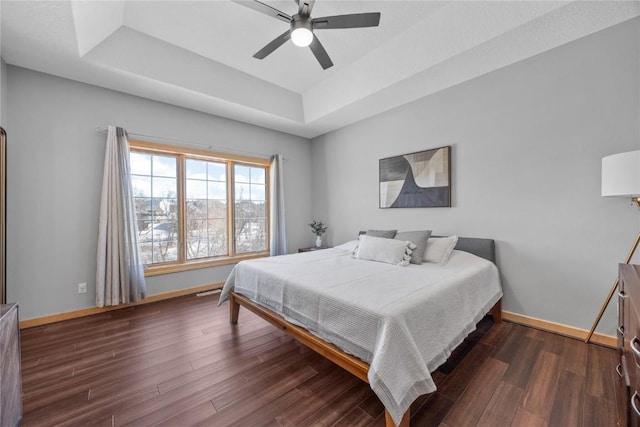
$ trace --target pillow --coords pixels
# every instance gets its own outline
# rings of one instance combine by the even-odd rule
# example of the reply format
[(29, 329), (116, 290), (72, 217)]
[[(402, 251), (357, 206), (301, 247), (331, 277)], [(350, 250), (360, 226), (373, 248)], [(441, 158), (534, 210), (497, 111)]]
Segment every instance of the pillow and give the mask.
[(415, 246), (412, 242), (385, 238), (373, 237), (363, 234), (360, 238), (360, 243), (354, 254), (355, 258), (359, 259), (383, 262), (400, 266), (407, 266), (410, 262), (412, 250)]
[(422, 264), (428, 240), (431, 234), (431, 230), (425, 230), (423, 231), (416, 231), (400, 232), (395, 235), (395, 239), (400, 240), (406, 241), (410, 241), (416, 245), (416, 247), (411, 255), (411, 264)]
[(368, 236), (373, 237), (381, 238), (394, 239), (395, 236), (397, 232), (397, 230), (367, 230), (365, 234)]
[(449, 257), (456, 245), (458, 240), (458, 236), (449, 236), (451, 237), (431, 238), (427, 241), (426, 249), (424, 255), (424, 260), (428, 262), (444, 264), (448, 261)]
[(354, 251), (357, 247), (360, 241), (356, 240), (352, 240), (354, 241), (349, 241), (342, 244), (334, 247), (334, 249), (336, 249), (343, 250), (348, 252), (353, 253)]

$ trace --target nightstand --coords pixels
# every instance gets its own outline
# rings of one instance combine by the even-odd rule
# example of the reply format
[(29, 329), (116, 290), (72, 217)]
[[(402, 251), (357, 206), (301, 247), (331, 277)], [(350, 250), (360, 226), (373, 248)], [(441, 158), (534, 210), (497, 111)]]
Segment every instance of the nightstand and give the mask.
[(299, 253), (304, 252), (316, 251), (317, 250), (327, 249), (330, 248), (325, 246), (319, 247), (318, 247), (312, 246), (314, 247), (299, 248), (298, 251)]

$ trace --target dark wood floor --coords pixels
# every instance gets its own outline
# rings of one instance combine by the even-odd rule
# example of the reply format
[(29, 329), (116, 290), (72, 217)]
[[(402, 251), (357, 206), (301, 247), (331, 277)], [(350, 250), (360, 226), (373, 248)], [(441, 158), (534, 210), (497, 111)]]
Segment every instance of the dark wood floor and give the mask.
[[(229, 326), (227, 304), (217, 308), (218, 295), (199, 298), (192, 296), (135, 307), (22, 331), (24, 426), (74, 425), (79, 426), (191, 426), (332, 426), (384, 426), (384, 408), (367, 385), (293, 341), (276, 328), (242, 308), (238, 327)], [(613, 370), (617, 363), (615, 350), (508, 323), (495, 324), (487, 319), (455, 352), (448, 363), (433, 374), (439, 391), (421, 397), (412, 406), (411, 426), (590, 426), (624, 425), (624, 415), (615, 400), (623, 401), (621, 384)]]

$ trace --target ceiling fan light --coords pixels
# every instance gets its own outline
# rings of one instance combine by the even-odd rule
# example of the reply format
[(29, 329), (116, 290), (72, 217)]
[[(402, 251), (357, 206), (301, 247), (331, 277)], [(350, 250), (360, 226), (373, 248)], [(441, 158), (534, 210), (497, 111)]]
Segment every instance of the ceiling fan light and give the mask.
[(291, 38), (293, 42), (296, 46), (302, 47), (306, 47), (310, 45), (313, 40), (313, 32), (306, 28), (295, 28), (291, 33)]

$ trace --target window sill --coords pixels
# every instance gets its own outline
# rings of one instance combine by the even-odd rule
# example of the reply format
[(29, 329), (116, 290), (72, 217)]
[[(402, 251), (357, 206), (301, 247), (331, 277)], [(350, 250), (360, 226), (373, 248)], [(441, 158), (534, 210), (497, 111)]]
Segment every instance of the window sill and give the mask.
[(266, 257), (269, 257), (269, 252), (261, 252), (259, 253), (253, 253), (244, 255), (240, 255), (232, 257), (221, 257), (214, 260), (198, 261), (193, 261), (182, 264), (168, 264), (159, 266), (155, 266), (146, 268), (144, 273), (146, 277), (192, 270), (214, 267), (238, 263), (240, 261)]

